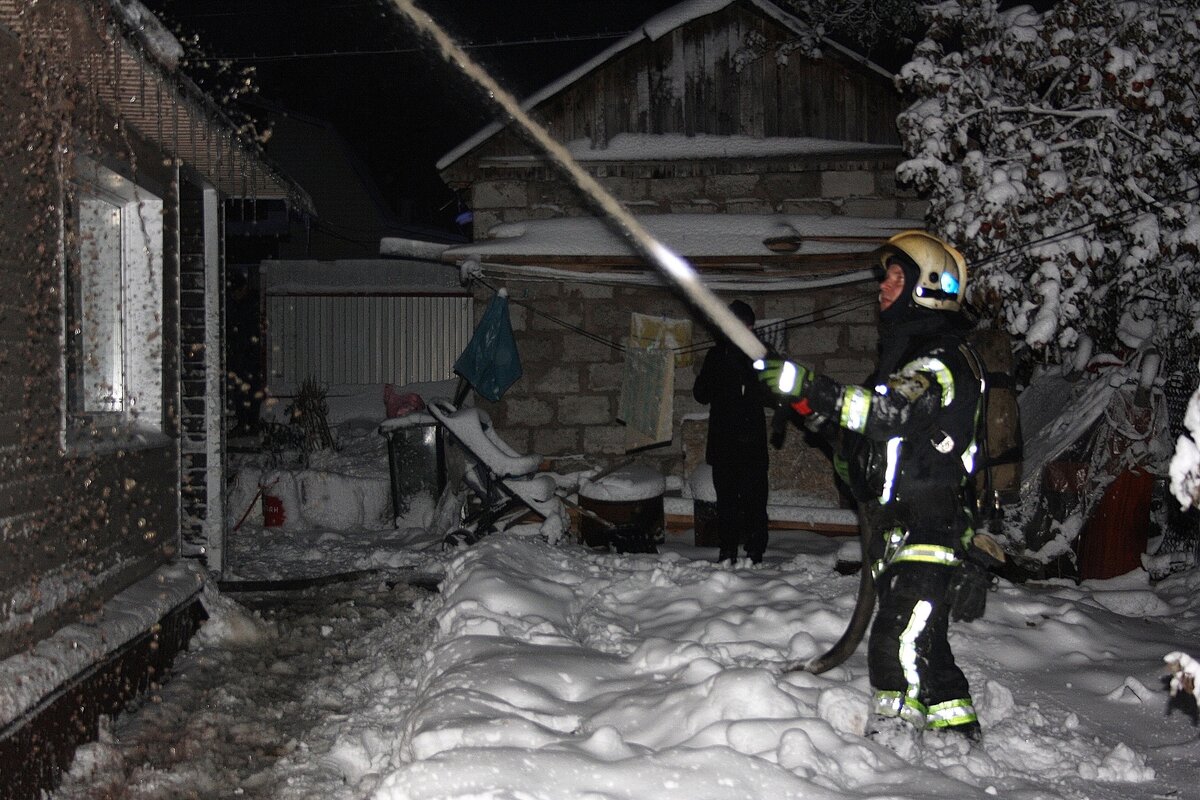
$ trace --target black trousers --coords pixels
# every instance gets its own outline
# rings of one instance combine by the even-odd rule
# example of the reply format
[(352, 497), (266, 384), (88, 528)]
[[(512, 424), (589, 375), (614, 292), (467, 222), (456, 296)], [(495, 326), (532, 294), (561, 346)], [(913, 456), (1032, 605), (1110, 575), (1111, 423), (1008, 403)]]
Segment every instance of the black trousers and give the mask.
[[(969, 685), (963, 673), (956, 664), (948, 642), (949, 608), (944, 598), (954, 568), (937, 564), (902, 562), (891, 564), (877, 580), (879, 607), (871, 629), (868, 650), (869, 681), (877, 692), (907, 692), (915, 679), (919, 686), (918, 699), (926, 708), (949, 701), (969, 698)], [(914, 614), (921, 602), (930, 604)], [(905, 641), (911, 642), (910, 649), (905, 653)]]
[(754, 461), (734, 457), (712, 465), (713, 482), (717, 500), (718, 529), (720, 558), (736, 558), (740, 541), (744, 541), (746, 555), (760, 560), (767, 546), (768, 528), (768, 465), (766, 459)]

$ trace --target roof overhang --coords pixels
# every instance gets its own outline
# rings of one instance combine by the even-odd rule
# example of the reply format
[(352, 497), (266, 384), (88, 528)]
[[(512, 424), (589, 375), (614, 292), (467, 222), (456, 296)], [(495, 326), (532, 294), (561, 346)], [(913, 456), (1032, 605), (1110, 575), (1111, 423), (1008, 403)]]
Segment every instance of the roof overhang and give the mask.
[[(309, 195), (268, 161), (258, 144), (238, 127), (214, 101), (185, 76), (175, 73), (153, 56), (132, 30), (127, 30), (109, 13), (86, 0), (45, 0), (39, 5), (17, 0), (0, 0), (0, 25), (19, 39), (33, 39), (48, 59), (57, 58), (82, 89), (142, 137), (196, 171), (227, 197), (284, 200), (302, 212), (315, 213)], [(48, 12), (48, 7), (70, 10), (68, 15), (82, 30), (63, 31), (53, 22), (62, 19)], [(72, 46), (61, 46), (68, 38)]]
[[(707, 285), (725, 284), (750, 291), (775, 291), (870, 279), (878, 262), (878, 249), (892, 234), (918, 226), (911, 220), (852, 217), (769, 214), (666, 214), (641, 216), (637, 219), (653, 237), (692, 264)], [(575, 217), (507, 223), (492, 228), (489, 238), (444, 250), (442, 260), (456, 265), (472, 261), (491, 274), (566, 279), (578, 282), (660, 284), (664, 281), (621, 234), (597, 217)]]

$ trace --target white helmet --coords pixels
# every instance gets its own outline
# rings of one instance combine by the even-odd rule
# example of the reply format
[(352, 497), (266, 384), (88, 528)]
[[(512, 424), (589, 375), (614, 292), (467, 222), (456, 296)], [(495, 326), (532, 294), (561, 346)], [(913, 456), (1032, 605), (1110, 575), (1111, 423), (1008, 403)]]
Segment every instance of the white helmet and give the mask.
[[(941, 239), (922, 230), (908, 230), (892, 236), (881, 250), (881, 264), (886, 272), (889, 259), (898, 255), (916, 269), (916, 278), (911, 289), (911, 296), (916, 305), (935, 310), (960, 312), (967, 282), (967, 266), (963, 256), (958, 250)], [(906, 269), (906, 279), (910, 277)]]

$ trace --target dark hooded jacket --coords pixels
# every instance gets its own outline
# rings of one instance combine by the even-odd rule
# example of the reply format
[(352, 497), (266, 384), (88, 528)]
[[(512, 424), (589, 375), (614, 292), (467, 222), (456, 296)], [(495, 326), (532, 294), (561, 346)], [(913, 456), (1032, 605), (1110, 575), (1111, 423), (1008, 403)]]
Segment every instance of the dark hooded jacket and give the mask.
[[(875, 529), (898, 526), (909, 532), (908, 542), (960, 548), (964, 536), (974, 527), (971, 474), (974, 470), (977, 431), (980, 420), (982, 384), (979, 369), (965, 343), (966, 325), (960, 314), (917, 307), (908, 291), (881, 316), (879, 360), (875, 371), (863, 387), (842, 385), (822, 376), (816, 376), (795, 405), (797, 412), (819, 414), (835, 432), (835, 451), (845, 466), (844, 475), (860, 505), (867, 507)], [(906, 285), (913, 285), (914, 278), (906, 274)]]
[[(706, 460), (710, 464), (721, 457), (767, 461), (765, 407), (773, 402), (772, 396), (759, 379), (750, 359), (727, 338), (721, 337), (706, 356), (693, 387), (693, 396), (697, 402), (710, 405)], [(736, 300), (729, 308), (751, 327), (754, 323), (754, 316), (748, 305)]]

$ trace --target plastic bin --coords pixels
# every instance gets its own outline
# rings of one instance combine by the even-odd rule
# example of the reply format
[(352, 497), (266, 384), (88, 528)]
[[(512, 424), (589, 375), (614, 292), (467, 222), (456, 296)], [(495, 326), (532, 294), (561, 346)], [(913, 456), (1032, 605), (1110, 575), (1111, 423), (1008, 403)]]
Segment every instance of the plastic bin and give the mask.
[(1150, 505), (1154, 476), (1141, 470), (1125, 470), (1111, 483), (1080, 533), (1078, 543), (1079, 580), (1108, 579), (1142, 567), (1141, 557), (1146, 551), (1150, 518)]
[(429, 413), (418, 412), (387, 420), (380, 425), (379, 433), (386, 438), (388, 446), (390, 488), (394, 517), (399, 518), (408, 513), (415, 498), (427, 496), (432, 498), (431, 508), (440, 496), (446, 484), (445, 448), (439, 424)]

